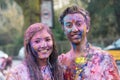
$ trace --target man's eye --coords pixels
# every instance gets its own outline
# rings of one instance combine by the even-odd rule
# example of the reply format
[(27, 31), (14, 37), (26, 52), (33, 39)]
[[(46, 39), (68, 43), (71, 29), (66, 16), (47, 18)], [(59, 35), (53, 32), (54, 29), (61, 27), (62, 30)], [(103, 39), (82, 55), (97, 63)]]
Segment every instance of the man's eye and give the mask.
[(78, 26), (81, 26), (83, 24), (80, 22), (76, 22), (77, 27)]
[(71, 28), (72, 28), (72, 23), (68, 23), (67, 22), (66, 27)]

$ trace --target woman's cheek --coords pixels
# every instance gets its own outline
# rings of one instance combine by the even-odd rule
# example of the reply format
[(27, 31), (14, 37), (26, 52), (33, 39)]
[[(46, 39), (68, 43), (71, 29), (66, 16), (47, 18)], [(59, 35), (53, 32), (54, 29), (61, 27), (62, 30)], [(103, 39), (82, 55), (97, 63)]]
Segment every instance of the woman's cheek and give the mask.
[(37, 45), (33, 45), (34, 50), (37, 51), (38, 50), (38, 46)]
[(49, 47), (53, 48), (53, 41), (50, 41), (48, 44)]

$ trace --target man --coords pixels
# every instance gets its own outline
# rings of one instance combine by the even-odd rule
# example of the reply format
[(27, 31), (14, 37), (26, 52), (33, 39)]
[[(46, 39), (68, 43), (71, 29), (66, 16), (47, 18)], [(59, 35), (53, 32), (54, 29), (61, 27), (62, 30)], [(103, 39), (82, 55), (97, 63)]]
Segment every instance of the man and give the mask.
[(58, 59), (59, 63), (60, 63), (64, 70), (64, 79), (67, 80), (120, 80), (120, 78), (116, 64), (114, 60), (111, 55), (110, 55), (106, 52), (89, 44), (87, 40), (87, 35), (90, 29), (90, 19), (89, 14), (86, 10), (79, 8), (81, 7), (75, 6), (71, 6), (64, 10), (64, 11), (60, 17), (60, 22), (65, 33), (70, 42), (71, 46), (70, 52), (69, 50), (66, 54), (64, 54), (60, 55)]

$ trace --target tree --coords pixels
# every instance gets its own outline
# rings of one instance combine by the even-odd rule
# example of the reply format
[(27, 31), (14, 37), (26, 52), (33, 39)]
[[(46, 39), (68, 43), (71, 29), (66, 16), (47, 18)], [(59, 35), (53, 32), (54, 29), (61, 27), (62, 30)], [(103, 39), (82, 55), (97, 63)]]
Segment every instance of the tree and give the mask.
[(0, 39), (0, 43), (1, 41), (0, 45), (7, 45), (9, 43), (15, 43), (15, 39), (16, 40), (18, 36), (20, 36), (22, 32), (22, 28), (24, 23), (24, 16), (23, 16), (21, 7), (15, 2), (12, 0), (0, 0), (0, 31), (1, 29), (0, 34), (1, 38)]
[(120, 25), (120, 0), (113, 0), (113, 5), (115, 13), (117, 25), (117, 31), (120, 35), (120, 27), (119, 29)]
[(31, 0), (15, 0), (22, 8), (23, 9), (24, 19), (25, 23), (24, 21), (25, 24), (24, 25), (23, 31), (26, 30), (27, 27), (31, 24), (36, 22), (40, 22), (40, 6), (41, 0), (33, 0), (35, 1)]
[(87, 9), (90, 13), (91, 19), (91, 27), (93, 27), (91, 31), (91, 32), (90, 36), (92, 41), (98, 40), (96, 39), (98, 38), (99, 40), (100, 36), (103, 42), (104, 40), (104, 43), (107, 42), (110, 42), (105, 44), (106, 45), (110, 44), (113, 40), (117, 39), (119, 34), (117, 31), (118, 27), (116, 21), (116, 19), (117, 21), (116, 16), (114, 12), (116, 10), (114, 10), (115, 8), (114, 7), (115, 3), (114, 5), (113, 0), (98, 0), (100, 1), (96, 0), (90, 0), (92, 1), (88, 3), (88, 5)]

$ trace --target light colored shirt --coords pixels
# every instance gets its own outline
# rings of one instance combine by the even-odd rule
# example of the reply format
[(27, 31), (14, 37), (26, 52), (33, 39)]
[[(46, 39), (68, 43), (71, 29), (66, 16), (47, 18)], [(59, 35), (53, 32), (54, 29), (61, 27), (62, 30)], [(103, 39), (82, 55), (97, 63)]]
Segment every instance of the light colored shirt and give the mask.
[[(17, 66), (10, 70), (10, 71), (7, 75), (7, 80), (30, 80), (30, 79), (29, 75), (28, 70), (25, 64), (21, 63), (21, 64)], [(51, 80), (51, 78), (50, 71), (48, 66), (43, 66), (42, 68), (41, 66), (41, 71), (43, 78), (43, 80)]]
[(112, 56), (111, 56), (106, 52), (98, 48), (91, 46), (85, 58), (82, 59), (82, 62), (84, 63), (79, 64), (80, 57), (78, 60), (78, 64), (75, 60), (72, 60), (72, 56), (69, 54), (63, 54), (59, 56), (58, 60), (61, 65), (64, 69), (64, 79), (67, 80), (120, 80), (120, 78), (116, 64)]

